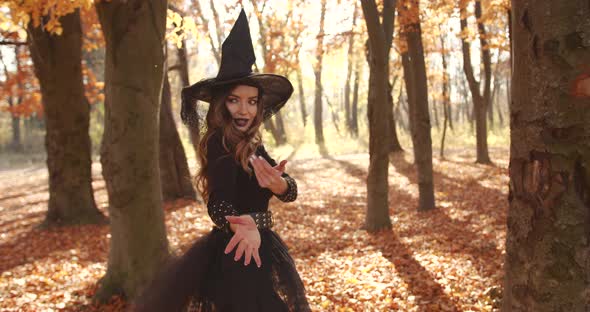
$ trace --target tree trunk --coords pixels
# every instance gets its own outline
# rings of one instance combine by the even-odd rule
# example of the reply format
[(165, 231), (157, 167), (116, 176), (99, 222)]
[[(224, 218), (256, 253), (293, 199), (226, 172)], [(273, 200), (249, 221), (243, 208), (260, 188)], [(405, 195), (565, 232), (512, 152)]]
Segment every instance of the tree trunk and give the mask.
[[(495, 73), (494, 76), (494, 83), (493, 88), (491, 93), (490, 106), (489, 104), (488, 116), (490, 124), (490, 129), (494, 129), (494, 111), (493, 107), (497, 105), (497, 95), (499, 91), (499, 86), (498, 80), (499, 78), (497, 73)], [(496, 106), (496, 110), (498, 110), (498, 114), (500, 114), (500, 109), (499, 104), (497, 108)]]
[(317, 145), (323, 145), (324, 143), (323, 125), (322, 118), (322, 95), (323, 93), (321, 80), (323, 56), (324, 52), (323, 42), (324, 36), (324, 26), (326, 6), (326, 0), (321, 0), (321, 12), (317, 46), (316, 51), (316, 59), (317, 61), (314, 72), (315, 78), (315, 90), (314, 113), (315, 140)]
[[(10, 146), (11, 149), (16, 152), (22, 152), (23, 148), (21, 136), (21, 130), (20, 123), (21, 117), (15, 114), (11, 114), (12, 124), (12, 140)], [(14, 46), (15, 52), (16, 72), (20, 73), (22, 69), (20, 60), (19, 55), (20, 48), (19, 44)], [(17, 88), (20, 90), (24, 90), (24, 87), (22, 83), (22, 79), (17, 79)], [(20, 105), (22, 102), (22, 95), (17, 96), (17, 104), (15, 105)], [(8, 101), (11, 108), (13, 104), (13, 100), (12, 96), (9, 96)], [(6, 75), (6, 79), (8, 76), (8, 72), (4, 63), (4, 68)]]
[(160, 176), (162, 188), (162, 196), (164, 201), (169, 201), (181, 198), (187, 198), (196, 200), (196, 193), (192, 185), (191, 178), (186, 156), (173, 118), (171, 103), (171, 94), (167, 71), (165, 72), (162, 93), (160, 113), (160, 131), (159, 138), (160, 161)]
[(50, 34), (41, 27), (28, 26), (30, 50), (36, 75), (40, 82), (46, 127), (45, 143), (47, 154), (47, 166), (49, 174), (49, 193), (48, 210), (43, 225), (50, 226), (66, 224), (103, 223), (106, 219), (96, 206), (92, 187), (91, 162), (91, 144), (89, 130), (90, 107), (85, 95), (82, 74), (82, 33), (79, 10), (60, 18), (64, 33), (59, 36)]
[(447, 101), (445, 106), (447, 111), (448, 116), (449, 128), (450, 130), (454, 130), (453, 125), (453, 107), (451, 104), (450, 100), (451, 88), (452, 84), (450, 82), (450, 75), (447, 74), (448, 79), (447, 82), (447, 87), (448, 85), (447, 92)]
[[(389, 145), (389, 152), (403, 152), (403, 149), (399, 141), (397, 134), (396, 124), (395, 117), (393, 109), (394, 104), (393, 97), (393, 85), (388, 80), (388, 91), (387, 98), (388, 116), (389, 120), (388, 125), (389, 129), (388, 132), (390, 136)], [(395, 83), (395, 78), (394, 81)]]
[[(188, 63), (188, 57), (186, 51), (186, 40), (182, 40), (181, 47), (176, 49), (178, 62), (177, 67), (178, 72), (181, 79), (182, 86), (186, 86), (190, 85)], [(198, 147), (200, 140), (199, 126), (198, 125), (195, 127), (188, 127), (189, 136), (191, 141), (191, 144), (196, 156), (198, 153)]]
[(281, 145), (285, 143), (286, 142), (283, 142), (282, 138), (277, 129), (272, 119), (273, 118), (270, 118), (264, 121), (264, 128), (270, 131), (271, 135), (272, 135), (276, 145)]
[(398, 96), (398, 104), (396, 107), (396, 116), (398, 116), (398, 119), (401, 127), (404, 131), (409, 132), (409, 127), (407, 124), (407, 119), (408, 118), (404, 119), (402, 113), (402, 108), (405, 110), (407, 106), (404, 105), (405, 100), (402, 95), (403, 87), (403, 85), (400, 85), (400, 88)]
[[(487, 139), (487, 123), (486, 114), (490, 91), (489, 78), (491, 76), (490, 65), (490, 56), (485, 37), (485, 30), (482, 23), (478, 23), (478, 28), (480, 36), (480, 43), (482, 47), (482, 58), (484, 65), (485, 77), (483, 97), (480, 92), (480, 82), (475, 79), (471, 62), (470, 45), (464, 38), (461, 38), (462, 46), (464, 70), (472, 96), (473, 104), (473, 112), (476, 130), (477, 154), (476, 163), (491, 164), (488, 152)], [(462, 31), (466, 31), (467, 25), (465, 10), (467, 9), (463, 5), (460, 9), (462, 13), (460, 22)], [(481, 18), (481, 6), (479, 0), (475, 0), (475, 12), (477, 19)]]
[[(437, 130), (440, 129), (439, 117), (438, 116), (437, 103), (433, 96), (432, 96), (430, 100), (431, 103), (430, 108), (431, 106), (432, 116), (433, 117), (435, 126)], [(432, 88), (434, 88), (433, 86)]]
[(281, 111), (278, 111), (273, 117), (276, 123), (277, 132), (280, 137), (281, 141), (277, 143), (280, 145), (286, 144), (287, 142), (287, 138), (284, 124)]
[[(20, 120), (20, 116), (11, 115), (12, 123), (12, 140), (10, 145), (10, 149), (13, 151), (18, 152), (22, 152), (23, 150), (23, 146), (21, 141)], [(13, 105), (8, 105), (11, 106)]]
[(359, 84), (359, 76), (361, 72), (360, 69), (360, 60), (356, 59), (356, 68), (354, 74), (353, 98), (351, 105), (351, 121), (350, 125), (351, 133), (354, 138), (358, 137), (358, 106)]
[(353, 70), (354, 60), (354, 34), (356, 24), (357, 12), (357, 3), (355, 0), (354, 4), (352, 25), (348, 45), (348, 61), (347, 74), (345, 82), (344, 95), (345, 121), (346, 127), (348, 132), (352, 134), (351, 119), (350, 95), (351, 91), (351, 78)]
[[(209, 5), (211, 10), (213, 14), (213, 18), (215, 25), (215, 32), (217, 40), (218, 47), (216, 53), (217, 53), (216, 57), (220, 66), (221, 63), (221, 58), (222, 50), (221, 52), (223, 30), (222, 28), (222, 24), (220, 20), (219, 16), (215, 7), (215, 4), (213, 0), (210, 0), (210, 4)], [(209, 18), (209, 17), (205, 18), (205, 15), (203, 15), (203, 21), (207, 22), (208, 24)], [(198, 1), (191, 1), (193, 2), (197, 2), (201, 0), (196, 0)], [(213, 46), (213, 43), (210, 44)]]
[(100, 301), (108, 300), (113, 294), (120, 294), (127, 298), (134, 298), (143, 286), (149, 282), (168, 256), (168, 244), (162, 206), (162, 197), (159, 166), (159, 118), (165, 58), (165, 25), (167, 8), (165, 0), (155, 1), (122, 1), (100, 2), (95, 4), (106, 42), (105, 81), (105, 127), (101, 149), (101, 161), (109, 199), (109, 211), (111, 218), (111, 236), (107, 274), (101, 278), (95, 298)]
[(338, 117), (336, 113), (336, 111), (329, 99), (327, 95), (324, 92), (323, 97), (324, 95), (324, 99), (328, 106), (332, 119), (333, 124), (336, 130), (338, 135), (342, 135), (341, 134), (338, 124)]
[(590, 96), (588, 92), (575, 94), (571, 92), (583, 84), (590, 85), (590, 80), (579, 80), (584, 74), (581, 70), (590, 58), (590, 51), (584, 39), (590, 37), (590, 8), (585, 1), (522, 0), (512, 1), (513, 57), (514, 72), (512, 83), (513, 100), (510, 109), (511, 123), (510, 178), (509, 201), (503, 305), (502, 311), (586, 311), (590, 308), (589, 293), (590, 260), (590, 117), (588, 106)]
[[(282, 123), (282, 118), (280, 121), (275, 118), (270, 118), (264, 121), (264, 127), (270, 131), (277, 145), (282, 145), (286, 143), (286, 135), (284, 131), (284, 126)], [(256, 0), (251, 0), (254, 9), (256, 14), (258, 23), (260, 35), (259, 40), (263, 55), (265, 60), (266, 60), (269, 53), (267, 48), (268, 44), (267, 37), (267, 25), (263, 22), (262, 17), (262, 11), (263, 9), (259, 9)], [(264, 67), (264, 71), (267, 72), (267, 63), (265, 62)], [(211, 0), (211, 6), (213, 6), (213, 1)], [(278, 120), (276, 125), (274, 120)], [(264, 2), (263, 8), (266, 4)]]
[(443, 131), (441, 139), (440, 154), (440, 158), (444, 160), (444, 146), (446, 135), (447, 126), (451, 118), (450, 110), (449, 81), (449, 75), (447, 71), (447, 67), (445, 43), (442, 34), (439, 36), (441, 44), (441, 55), (443, 70), (443, 82), (442, 86), (443, 108), (444, 117), (443, 126)]
[[(195, 9), (195, 14), (200, 21), (200, 25), (199, 26), (203, 27), (204, 32), (206, 33), (214, 56), (217, 64), (219, 66), (221, 62), (221, 46), (222, 42), (220, 41), (217, 42), (218, 46), (217, 47), (211, 31), (209, 28), (209, 22), (208, 18), (205, 18), (205, 15), (202, 10), (200, 4), (200, 0), (195, 1), (191, 1), (191, 4), (193, 4)], [(220, 32), (216, 28), (217, 33)], [(216, 24), (216, 27), (220, 26)]]
[[(364, 14), (368, 32), (370, 78), (368, 100), (369, 144), (370, 162), (367, 180), (367, 210), (364, 228), (369, 231), (375, 231), (386, 228), (391, 228), (391, 221), (389, 217), (388, 183), (389, 151), (389, 138), (388, 134), (389, 126), (388, 118), (382, 118), (388, 114), (388, 103), (389, 63), (388, 58), (390, 41), (387, 37), (384, 25), (380, 24), (378, 8), (374, 0), (362, 0), (361, 3)], [(395, 0), (385, 0), (383, 7), (383, 23), (390, 22), (393, 26), (393, 17), (395, 13)]]
[[(400, 24), (402, 24), (402, 31), (408, 46), (408, 51), (405, 58), (404, 74), (406, 81), (411, 80), (411, 86), (407, 86), (411, 118), (410, 119), (414, 155), (417, 171), (419, 191), (419, 199), (418, 210), (423, 211), (434, 209), (435, 204), (433, 178), (432, 155), (431, 126), (429, 117), (428, 94), (426, 72), (421, 35), (421, 27), (419, 19), (419, 4), (418, 0), (410, 0), (404, 4), (400, 9)], [(410, 71), (409, 75), (406, 75), (406, 71)]]
[(307, 117), (307, 113), (305, 99), (302, 74), (299, 61), (298, 62), (298, 63), (296, 71), (298, 86), (299, 97), (300, 107), (303, 124), (304, 128), (306, 125)]

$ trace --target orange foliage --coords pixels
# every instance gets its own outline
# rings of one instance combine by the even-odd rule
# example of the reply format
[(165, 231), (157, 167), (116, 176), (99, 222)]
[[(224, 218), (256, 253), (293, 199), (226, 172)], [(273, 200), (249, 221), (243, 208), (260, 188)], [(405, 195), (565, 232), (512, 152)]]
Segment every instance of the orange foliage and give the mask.
[(60, 35), (63, 30), (59, 21), (60, 17), (73, 12), (79, 8), (84, 8), (88, 10), (92, 6), (93, 0), (71, 0), (67, 1), (51, 0), (8, 0), (4, 2), (10, 10), (13, 20), (15, 24), (27, 25), (31, 20), (35, 28), (42, 24), (46, 31)]
[[(17, 42), (26, 42), (25, 26), (32, 17), (33, 23), (38, 23), (41, 19), (41, 14), (46, 14), (44, 28), (58, 35), (64, 30), (59, 25), (59, 17), (69, 13), (81, 7), (82, 30), (84, 35), (83, 46), (84, 51), (89, 52), (104, 47), (104, 41), (96, 13), (89, 1), (20, 1), (16, 2), (7, 2), (10, 9), (10, 16), (0, 19), (3, 23), (3, 29), (0, 29), (0, 37), (6, 40), (11, 40)], [(13, 105), (9, 106), (7, 101), (0, 107), (0, 111), (8, 112), (15, 116), (22, 116), (27, 117), (35, 114), (38, 118), (42, 118), (43, 112), (40, 90), (34, 71), (29, 51), (27, 46), (22, 46), (19, 50), (17, 71), (11, 72), (4, 66), (4, 81), (1, 81), (0, 97), (5, 99), (12, 98)], [(89, 64), (82, 64), (87, 99), (92, 104), (103, 101), (104, 97), (103, 91), (104, 83), (97, 80)]]
[[(0, 98), (4, 100), (0, 107), (0, 111), (9, 112), (14, 116), (23, 117), (27, 117), (34, 114), (40, 119), (43, 115), (43, 110), (38, 82), (34, 74), (34, 70), (30, 58), (29, 52), (26, 46), (15, 46), (15, 66), (18, 71), (9, 71), (4, 55), (1, 62), (2, 64), (1, 72), (5, 80), (1, 81)], [(15, 41), (24, 41), (24, 39), (19, 37), (18, 32), (12, 32), (8, 33), (0, 32), (1, 38), (9, 38)]]

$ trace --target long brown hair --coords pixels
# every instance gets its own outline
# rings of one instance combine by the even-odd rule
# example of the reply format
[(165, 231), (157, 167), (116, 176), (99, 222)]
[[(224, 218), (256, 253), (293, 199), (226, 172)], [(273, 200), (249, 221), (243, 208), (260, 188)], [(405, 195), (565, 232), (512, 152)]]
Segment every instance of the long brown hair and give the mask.
[[(198, 146), (197, 156), (200, 163), (200, 167), (195, 178), (196, 186), (206, 203), (210, 195), (209, 182), (209, 178), (207, 175), (208, 164), (207, 159), (207, 147), (210, 139), (216, 131), (221, 131), (222, 135), (222, 145), (225, 150), (234, 156), (235, 161), (240, 164), (245, 171), (251, 176), (252, 172), (248, 165), (248, 157), (253, 154), (256, 149), (261, 143), (260, 125), (262, 124), (263, 116), (262, 89), (251, 82), (247, 81), (241, 81), (241, 82), (229, 85), (221, 86), (213, 90), (213, 96), (206, 117), (206, 131), (201, 140)], [(257, 113), (250, 127), (247, 131), (243, 132), (235, 128), (232, 124), (233, 119), (225, 104), (227, 96), (239, 85), (248, 85), (258, 88), (258, 96)]]

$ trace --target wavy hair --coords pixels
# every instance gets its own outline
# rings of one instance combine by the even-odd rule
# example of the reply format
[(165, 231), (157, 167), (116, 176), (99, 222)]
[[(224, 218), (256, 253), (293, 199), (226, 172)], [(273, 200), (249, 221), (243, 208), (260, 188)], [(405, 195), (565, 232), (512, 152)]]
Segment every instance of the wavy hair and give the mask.
[[(196, 186), (206, 203), (210, 194), (209, 184), (207, 154), (207, 150), (208, 142), (216, 131), (221, 131), (222, 135), (222, 145), (225, 150), (234, 156), (234, 160), (241, 165), (244, 170), (251, 176), (253, 171), (248, 167), (248, 157), (253, 154), (256, 149), (261, 143), (261, 138), (260, 127), (263, 121), (263, 104), (260, 99), (262, 98), (262, 89), (252, 81), (242, 81), (232, 84), (220, 86), (213, 90), (213, 96), (206, 117), (206, 131), (201, 140), (198, 146), (197, 155), (200, 165), (198, 172), (195, 178)], [(232, 124), (233, 119), (225, 104), (228, 95), (239, 85), (246, 85), (258, 88), (258, 96), (257, 113), (250, 127), (247, 131), (243, 132), (235, 128)]]

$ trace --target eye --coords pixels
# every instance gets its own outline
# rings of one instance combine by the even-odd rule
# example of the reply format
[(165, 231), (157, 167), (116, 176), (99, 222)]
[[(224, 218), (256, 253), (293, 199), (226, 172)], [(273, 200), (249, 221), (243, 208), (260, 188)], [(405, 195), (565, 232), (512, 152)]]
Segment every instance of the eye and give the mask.
[(253, 99), (249, 101), (249, 104), (252, 105), (257, 105), (258, 104), (258, 100)]
[(227, 101), (229, 103), (237, 103), (238, 101), (238, 99), (231, 97), (233, 98), (228, 98)]

